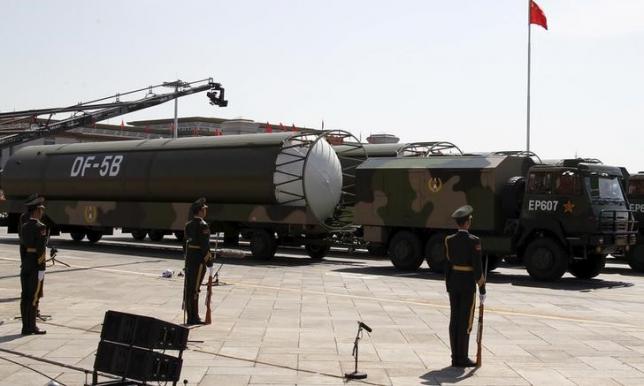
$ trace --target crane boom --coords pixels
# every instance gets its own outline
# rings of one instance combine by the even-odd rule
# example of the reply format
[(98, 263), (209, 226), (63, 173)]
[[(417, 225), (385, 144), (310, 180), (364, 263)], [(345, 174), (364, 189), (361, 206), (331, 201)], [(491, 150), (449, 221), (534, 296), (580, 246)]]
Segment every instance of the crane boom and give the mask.
[[(16, 145), (39, 138), (52, 135), (75, 128), (92, 125), (100, 121), (158, 105), (180, 97), (206, 91), (211, 104), (221, 107), (228, 106), (224, 96), (224, 89), (219, 83), (215, 83), (211, 78), (191, 82), (174, 81), (127, 92), (67, 107), (38, 109), (4, 113), (0, 113), (0, 134), (2, 134), (2, 126), (26, 119), (36, 120), (39, 115), (50, 115), (46, 122), (40, 123), (38, 129), (19, 132), (0, 138), (0, 149)], [(149, 92), (142, 98), (130, 101), (121, 101), (120, 97), (143, 91)], [(51, 123), (51, 118), (55, 113), (74, 112), (73, 116)], [(152, 90), (159, 87), (174, 87), (174, 91), (161, 94), (154, 94)], [(114, 98), (115, 102), (96, 103)]]

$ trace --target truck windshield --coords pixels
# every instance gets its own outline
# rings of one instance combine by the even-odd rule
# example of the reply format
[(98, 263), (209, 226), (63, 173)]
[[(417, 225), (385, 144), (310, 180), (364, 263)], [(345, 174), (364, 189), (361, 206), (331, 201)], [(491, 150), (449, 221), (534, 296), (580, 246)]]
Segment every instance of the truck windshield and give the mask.
[(587, 190), (591, 196), (591, 198), (604, 199), (613, 199), (623, 200), (623, 194), (619, 180), (615, 177), (587, 176), (589, 177), (585, 177), (585, 183)]

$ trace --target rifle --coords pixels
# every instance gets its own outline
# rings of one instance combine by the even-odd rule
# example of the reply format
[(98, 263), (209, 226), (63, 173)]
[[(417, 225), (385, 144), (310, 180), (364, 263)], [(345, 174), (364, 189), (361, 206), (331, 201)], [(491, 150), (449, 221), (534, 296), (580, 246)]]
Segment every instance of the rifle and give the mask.
[[(476, 367), (481, 367), (482, 363), (482, 345), (483, 327), (484, 309), (484, 305), (482, 301), (479, 307), (478, 327), (476, 340), (477, 344)], [(489, 258), (486, 256), (486, 261), (483, 273), (485, 281), (486, 281), (488, 262)]]

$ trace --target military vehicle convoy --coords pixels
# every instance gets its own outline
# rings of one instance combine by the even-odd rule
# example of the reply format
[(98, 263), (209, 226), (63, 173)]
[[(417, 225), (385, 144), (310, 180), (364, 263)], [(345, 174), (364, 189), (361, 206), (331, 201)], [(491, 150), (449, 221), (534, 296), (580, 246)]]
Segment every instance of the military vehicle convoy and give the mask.
[(595, 277), (604, 266), (606, 255), (635, 243), (634, 220), (628, 209), (620, 181), (623, 177), (620, 168), (603, 165), (592, 160), (572, 159), (546, 164), (535, 163), (533, 155), (520, 152), (505, 152), (469, 155), (442, 155), (438, 152), (419, 157), (370, 158), (359, 166), (356, 173), (357, 201), (354, 210), (354, 223), (362, 226), (364, 240), (385, 247), (393, 264), (399, 269), (416, 270), (426, 259), (432, 271), (442, 271), (444, 264), (444, 237), (455, 228), (450, 213), (461, 205), (470, 204), (475, 208), (472, 232), (481, 237), (484, 251), (492, 266), (499, 258), (513, 255), (521, 258), (532, 278), (547, 281), (557, 280), (568, 270), (579, 279)]
[(277, 133), (91, 143), (33, 146), (20, 149), (8, 161), (0, 177), (0, 184), (7, 199), (0, 210), (8, 212), (7, 224), (10, 232), (16, 232), (19, 213), (24, 210), (21, 200), (36, 191), (47, 198), (47, 219), (54, 232), (69, 232), (74, 240), (88, 239), (94, 243), (118, 226), (139, 240), (149, 234), (152, 239), (159, 239), (171, 231), (180, 239), (191, 202), (202, 196), (208, 199), (208, 220), (215, 231), (223, 232), (233, 238), (241, 232), (250, 236), (251, 251), (256, 257), (271, 258), (281, 240), (304, 245), (311, 257), (322, 258), (330, 247), (322, 241), (331, 230), (340, 228), (352, 221), (342, 208), (353, 203), (352, 171), (356, 167), (341, 167), (340, 157), (352, 159), (356, 165), (367, 157), (348, 145), (353, 155), (347, 156), (337, 153), (325, 139), (331, 135), (350, 140), (351, 134), (336, 131), (319, 133)]
[(629, 265), (635, 270), (639, 272), (644, 272), (644, 229), (641, 224), (644, 224), (644, 172), (641, 171), (636, 174), (632, 175), (628, 178), (627, 190), (627, 194), (631, 210), (636, 220), (640, 226), (636, 245), (630, 247), (630, 248), (626, 255)]
[[(331, 137), (352, 138), (347, 132), (286, 133), (37, 146), (21, 149), (10, 158), (0, 178), (7, 200), (0, 203), (0, 211), (7, 211), (6, 225), (15, 233), (23, 198), (36, 191), (47, 197), (47, 218), (54, 232), (69, 232), (76, 241), (86, 238), (94, 243), (118, 226), (138, 240), (148, 235), (155, 241), (172, 232), (180, 239), (191, 201), (203, 195), (209, 202), (208, 220), (215, 232), (224, 232), (226, 241), (235, 242), (240, 233), (249, 238), (254, 257), (271, 258), (280, 244), (304, 245), (310, 257), (321, 258), (330, 250), (330, 236), (349, 232), (372, 250), (384, 250), (397, 268), (414, 271), (426, 260), (433, 271), (441, 271), (444, 264), (443, 238), (455, 228), (449, 214), (456, 208), (467, 203), (476, 208), (472, 231), (481, 237), (484, 251), (492, 267), (503, 257), (514, 256), (521, 258), (531, 276), (538, 280), (557, 280), (568, 270), (579, 278), (595, 277), (604, 266), (606, 255), (636, 244), (635, 223), (621, 187), (622, 169), (586, 159), (573, 159), (543, 163), (535, 162), (535, 155), (518, 152), (464, 154), (451, 143), (441, 142), (383, 145), (364, 145), (351, 141), (333, 148), (325, 139)], [(638, 257), (639, 245), (629, 253)]]

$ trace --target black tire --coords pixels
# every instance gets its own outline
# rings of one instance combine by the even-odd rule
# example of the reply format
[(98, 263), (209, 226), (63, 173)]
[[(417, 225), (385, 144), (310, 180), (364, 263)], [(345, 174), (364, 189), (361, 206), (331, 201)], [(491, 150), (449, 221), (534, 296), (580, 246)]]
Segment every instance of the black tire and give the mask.
[(420, 239), (413, 233), (409, 231), (400, 231), (394, 235), (390, 242), (389, 242), (388, 255), (393, 264), (397, 269), (409, 271), (414, 271), (418, 269), (423, 262), (423, 258)]
[(605, 265), (606, 261), (606, 255), (600, 254), (589, 254), (585, 260), (574, 260), (570, 263), (569, 268), (569, 272), (577, 278), (580, 279), (589, 279), (595, 277), (600, 274)]
[(95, 243), (99, 241), (102, 237), (102, 232), (93, 230), (88, 230), (86, 233), (87, 238), (90, 243)]
[(80, 242), (85, 238), (86, 234), (84, 231), (78, 231), (76, 232), (70, 232), (70, 235), (73, 241), (78, 242)]
[(174, 234), (175, 237), (178, 242), (183, 242), (185, 237), (184, 232), (185, 231), (175, 231)]
[(562, 277), (568, 268), (569, 258), (568, 254), (560, 243), (550, 238), (540, 238), (531, 242), (526, 249), (524, 259), (523, 259), (528, 272), (533, 279), (540, 281), (557, 281)]
[(445, 241), (445, 235), (437, 233), (431, 236), (427, 241), (425, 245), (424, 251), (424, 255), (429, 267), (430, 271), (437, 273), (442, 273), (445, 271), (446, 261), (446, 257), (444, 239)]
[(251, 233), (250, 243), (250, 247), (252, 255), (255, 258), (263, 260), (270, 260), (274, 256), (277, 249), (277, 241), (273, 233), (266, 230), (258, 230)]
[(148, 233), (148, 238), (149, 236), (150, 240), (157, 242), (162, 241), (165, 235), (163, 231), (157, 230), (150, 230)]
[(634, 271), (639, 272), (644, 272), (644, 244), (639, 244), (631, 247), (627, 255), (627, 260), (629, 265)]
[(308, 255), (313, 259), (320, 260), (324, 258), (328, 253), (330, 250), (330, 245), (318, 244), (306, 244), (305, 247), (306, 250)]
[(131, 234), (134, 240), (140, 241), (144, 240), (147, 234), (147, 231), (143, 230), (135, 230), (131, 232)]
[[(487, 272), (489, 272), (493, 271), (497, 268), (498, 268), (502, 260), (502, 258), (496, 255), (488, 254), (486, 256), (487, 260)], [(486, 262), (483, 259), (483, 266), (485, 267)]]

